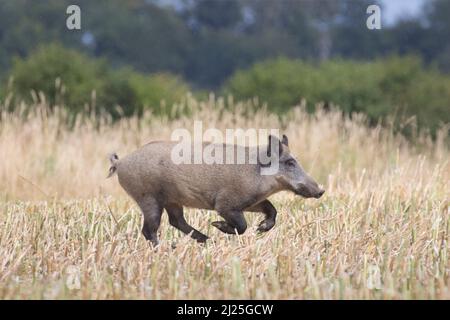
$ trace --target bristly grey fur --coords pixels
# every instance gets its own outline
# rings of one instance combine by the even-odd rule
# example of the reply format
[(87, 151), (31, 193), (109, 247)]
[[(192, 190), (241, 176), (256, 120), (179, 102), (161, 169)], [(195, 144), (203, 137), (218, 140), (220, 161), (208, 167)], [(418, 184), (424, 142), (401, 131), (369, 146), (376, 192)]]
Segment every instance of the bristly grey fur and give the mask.
[[(268, 139), (276, 139), (280, 144), (279, 157), (279, 174), (269, 176), (261, 175), (260, 164), (174, 164), (171, 159), (171, 152), (176, 142), (157, 141), (148, 144), (120, 160), (116, 153), (110, 155), (111, 166), (108, 177), (117, 173), (119, 182), (125, 191), (136, 201), (143, 213), (144, 223), (142, 231), (145, 237), (155, 245), (158, 243), (157, 232), (163, 210), (167, 210), (170, 224), (200, 242), (204, 242), (208, 237), (189, 225), (183, 217), (183, 206), (202, 209), (216, 210), (225, 220), (211, 223), (223, 232), (231, 234), (242, 234), (248, 228), (243, 213), (245, 211), (262, 212), (266, 217), (260, 224), (258, 230), (263, 232), (271, 229), (274, 225), (277, 212), (271, 203), (266, 199), (271, 195), (283, 190), (289, 190), (305, 197), (312, 197), (319, 198), (324, 192), (311, 177), (307, 175), (290, 153), (286, 135), (281, 141), (271, 135)], [(256, 152), (259, 148), (239, 147), (234, 148), (245, 148), (245, 153)], [(266, 147), (262, 152), (271, 152)], [(222, 145), (225, 153), (226, 145)]]

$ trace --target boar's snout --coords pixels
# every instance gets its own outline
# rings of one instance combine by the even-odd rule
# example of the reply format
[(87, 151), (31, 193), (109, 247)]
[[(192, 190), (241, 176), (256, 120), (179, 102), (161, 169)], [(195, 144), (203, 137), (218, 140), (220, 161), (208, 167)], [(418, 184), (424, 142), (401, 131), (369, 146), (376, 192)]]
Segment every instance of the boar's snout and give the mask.
[(317, 198), (317, 199), (321, 197), (325, 192), (326, 191), (322, 189), (318, 189), (320, 190), (316, 193), (315, 198)]
[(306, 198), (320, 198), (325, 192), (325, 190), (321, 189), (317, 184), (316, 182), (311, 179), (307, 179), (310, 180), (305, 183), (299, 183), (295, 191), (297, 194), (302, 196)]

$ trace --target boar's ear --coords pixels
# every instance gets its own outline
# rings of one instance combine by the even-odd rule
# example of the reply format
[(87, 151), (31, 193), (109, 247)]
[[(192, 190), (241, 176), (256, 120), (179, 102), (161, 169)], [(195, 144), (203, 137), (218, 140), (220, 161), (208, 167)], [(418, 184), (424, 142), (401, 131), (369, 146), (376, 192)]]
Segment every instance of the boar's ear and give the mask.
[(282, 140), (282, 144), (287, 145), (285, 146), (289, 146), (288, 143), (288, 139), (286, 135), (284, 134), (283, 133)]
[(281, 155), (283, 151), (283, 149), (282, 144), (278, 138), (272, 135), (269, 135), (268, 141), (267, 154), (270, 158), (272, 154), (272, 143), (275, 147), (276, 145), (276, 143), (278, 143), (278, 147), (279, 155)]

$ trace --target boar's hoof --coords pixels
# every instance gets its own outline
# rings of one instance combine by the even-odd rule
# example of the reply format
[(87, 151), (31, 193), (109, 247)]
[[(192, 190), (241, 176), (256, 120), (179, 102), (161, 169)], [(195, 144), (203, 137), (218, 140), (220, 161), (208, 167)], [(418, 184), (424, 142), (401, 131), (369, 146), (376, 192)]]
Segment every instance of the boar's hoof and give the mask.
[(157, 240), (152, 240), (146, 239), (146, 241), (152, 249), (156, 249), (159, 245), (159, 241)]
[(209, 237), (205, 235), (200, 233), (199, 231), (197, 234), (190, 235), (193, 237), (191, 238), (193, 238), (199, 243), (205, 243), (206, 241)]
[(232, 226), (225, 221), (216, 221), (211, 223), (213, 226), (217, 228), (221, 231), (228, 234), (235, 234), (233, 235), (237, 234), (235, 233), (242, 234), (245, 232), (246, 227), (244, 227), (236, 228)]
[(271, 220), (263, 220), (259, 225), (257, 229), (257, 231), (262, 232), (266, 232), (273, 228), (274, 224), (275, 226), (275, 221), (270, 219)]

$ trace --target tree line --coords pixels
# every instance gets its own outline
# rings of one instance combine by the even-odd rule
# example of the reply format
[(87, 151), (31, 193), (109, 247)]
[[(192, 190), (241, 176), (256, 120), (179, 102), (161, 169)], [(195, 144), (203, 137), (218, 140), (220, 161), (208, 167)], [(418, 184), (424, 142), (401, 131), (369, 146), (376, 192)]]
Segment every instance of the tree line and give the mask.
[(366, 8), (371, 4), (383, 4), (373, 0), (317, 0), (180, 0), (176, 1), (148, 0), (101, 0), (97, 1), (81, 0), (75, 1), (80, 7), (82, 15), (82, 30), (70, 31), (65, 28), (65, 9), (74, 1), (64, 0), (35, 1), (31, 0), (0, 1), (0, 64), (2, 76), (6, 78), (14, 56), (24, 57), (44, 43), (58, 42), (94, 57), (105, 57), (113, 66), (129, 66), (144, 73), (169, 72), (180, 75), (197, 88), (217, 89), (235, 70), (249, 67), (256, 62), (280, 56), (316, 62), (336, 58), (367, 60), (394, 54), (404, 55), (411, 54), (418, 55), (427, 64), (434, 64), (443, 72), (450, 72), (450, 0), (426, 0), (422, 15), (412, 18), (405, 17), (392, 26), (385, 26), (380, 30), (368, 30), (366, 26)]
[(375, 1), (243, 0), (182, 0), (169, 2), (176, 6), (163, 5), (164, 1), (127, 0), (78, 1), (82, 14), (82, 31), (70, 31), (65, 28), (65, 10), (70, 1), (63, 0), (30, 1), (0, 1), (0, 101), (8, 101), (7, 107), (13, 109), (20, 101), (33, 102), (44, 98), (52, 105), (63, 105), (75, 114), (79, 112), (107, 112), (116, 118), (142, 112), (149, 108), (153, 112), (173, 115), (170, 107), (186, 97), (186, 91), (203, 98), (210, 89), (221, 95), (232, 95), (237, 99), (250, 99), (257, 97), (273, 112), (284, 113), (305, 98), (310, 111), (318, 103), (337, 105), (346, 112), (364, 112), (373, 123), (393, 115), (399, 120), (415, 117), (419, 126), (434, 130), (450, 122), (450, 43), (450, 1), (438, 0), (427, 2), (421, 16), (402, 20), (378, 30), (367, 30), (365, 9)]

